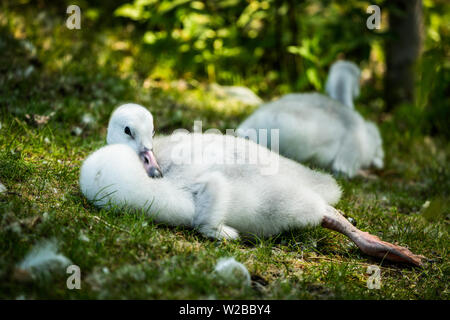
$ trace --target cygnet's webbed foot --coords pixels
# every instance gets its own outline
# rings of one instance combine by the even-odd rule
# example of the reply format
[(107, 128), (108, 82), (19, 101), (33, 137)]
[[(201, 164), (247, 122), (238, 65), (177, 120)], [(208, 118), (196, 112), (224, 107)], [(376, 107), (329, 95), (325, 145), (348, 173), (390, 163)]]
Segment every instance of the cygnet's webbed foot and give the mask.
[(214, 227), (207, 225), (203, 225), (198, 228), (201, 233), (207, 237), (222, 240), (234, 240), (239, 239), (239, 232), (235, 229), (231, 227), (223, 225), (217, 226), (218, 227)]
[(378, 237), (362, 231), (358, 230), (354, 240), (356, 244), (365, 254), (383, 259), (385, 259), (396, 262), (412, 264), (418, 266), (422, 266), (425, 257), (421, 255), (417, 255), (413, 253), (408, 249), (394, 244), (383, 241)]
[(409, 249), (383, 241), (376, 236), (369, 234), (358, 229), (354, 226), (337, 210), (332, 207), (328, 207), (327, 214), (323, 217), (322, 224), (323, 227), (339, 232), (349, 237), (365, 254), (379, 258), (397, 262), (413, 264), (417, 266), (421, 266), (425, 257), (421, 255), (414, 255)]
[(361, 169), (357, 172), (357, 176), (370, 180), (377, 180), (378, 178), (378, 176), (374, 174), (369, 170), (365, 169), (366, 170)]

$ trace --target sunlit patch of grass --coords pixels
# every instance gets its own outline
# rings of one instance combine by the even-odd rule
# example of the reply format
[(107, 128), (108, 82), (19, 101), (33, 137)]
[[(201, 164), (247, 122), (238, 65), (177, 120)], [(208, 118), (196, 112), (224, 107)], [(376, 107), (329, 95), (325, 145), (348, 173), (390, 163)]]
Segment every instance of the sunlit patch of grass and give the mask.
[(0, 180), (6, 182), (13, 181), (21, 179), (25, 179), (30, 176), (33, 172), (33, 166), (27, 162), (22, 159), (20, 152), (11, 152), (5, 151), (0, 154)]

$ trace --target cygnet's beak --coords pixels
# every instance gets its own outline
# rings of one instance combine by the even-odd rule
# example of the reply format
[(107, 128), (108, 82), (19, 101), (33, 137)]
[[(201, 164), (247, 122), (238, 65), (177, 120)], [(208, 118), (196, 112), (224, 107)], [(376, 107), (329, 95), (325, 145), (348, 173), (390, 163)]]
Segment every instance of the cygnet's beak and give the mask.
[(140, 157), (144, 164), (144, 167), (149, 177), (154, 178), (159, 178), (163, 177), (163, 175), (161, 169), (158, 164), (152, 150), (144, 149), (146, 150), (140, 153)]

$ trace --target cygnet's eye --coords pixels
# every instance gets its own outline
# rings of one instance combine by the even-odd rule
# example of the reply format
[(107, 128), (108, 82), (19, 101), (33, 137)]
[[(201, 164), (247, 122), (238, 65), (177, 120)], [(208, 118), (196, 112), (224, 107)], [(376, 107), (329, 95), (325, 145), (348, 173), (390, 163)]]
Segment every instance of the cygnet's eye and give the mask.
[(127, 127), (125, 127), (124, 132), (126, 134), (133, 138), (132, 134), (131, 133), (130, 129), (127, 125)]

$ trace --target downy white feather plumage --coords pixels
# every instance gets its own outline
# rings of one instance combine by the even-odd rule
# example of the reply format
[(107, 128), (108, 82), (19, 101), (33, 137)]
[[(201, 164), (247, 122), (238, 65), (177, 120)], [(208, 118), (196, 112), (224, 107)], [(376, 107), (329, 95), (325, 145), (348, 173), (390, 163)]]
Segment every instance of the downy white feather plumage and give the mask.
[[(390, 244), (357, 229), (350, 223), (332, 206), (339, 201), (341, 190), (337, 183), (330, 175), (314, 171), (248, 140), (228, 135), (179, 133), (171, 136), (152, 138), (149, 134), (145, 137), (135, 129), (147, 126), (153, 128), (152, 118), (145, 107), (125, 106), (119, 107), (121, 112), (114, 112), (109, 122), (123, 124), (109, 127), (108, 137), (130, 136), (128, 132), (134, 132), (130, 139), (126, 137), (108, 139), (108, 145), (92, 153), (83, 163), (80, 174), (80, 187), (83, 194), (97, 206), (117, 209), (128, 207), (143, 212), (158, 222), (193, 227), (206, 236), (221, 239), (235, 239), (242, 235), (269, 236), (288, 230), (320, 225), (346, 234), (366, 253), (376, 256), (420, 265), (421, 258), (411, 253), (408, 249)], [(148, 178), (148, 159), (140, 157), (142, 141), (146, 141), (153, 148), (147, 151), (156, 153), (162, 175), (158, 178)], [(267, 165), (277, 167), (276, 171), (266, 174), (262, 173)], [(253, 162), (249, 160), (256, 155), (258, 161)]]
[[(367, 121), (355, 110), (344, 105), (324, 95), (316, 93), (306, 93), (302, 94), (288, 94), (279, 99), (261, 106), (240, 125), (236, 135), (251, 139), (260, 144), (260, 135), (248, 134), (257, 130), (266, 129), (269, 133), (271, 129), (279, 129), (279, 143), (278, 150), (280, 154), (301, 163), (309, 162), (324, 168), (330, 168), (334, 173), (343, 175), (351, 178), (355, 176), (360, 169), (365, 169), (374, 166), (381, 169), (384, 165), (384, 154), (381, 135), (377, 127), (373, 122)], [(266, 145), (270, 147), (273, 143), (268, 135), (268, 141)]]
[(50, 240), (44, 240), (35, 245), (31, 250), (17, 266), (21, 270), (26, 271), (34, 277), (46, 277), (50, 275), (53, 271), (61, 270), (67, 266), (71, 264), (70, 259), (58, 252), (58, 245), (55, 239)]

